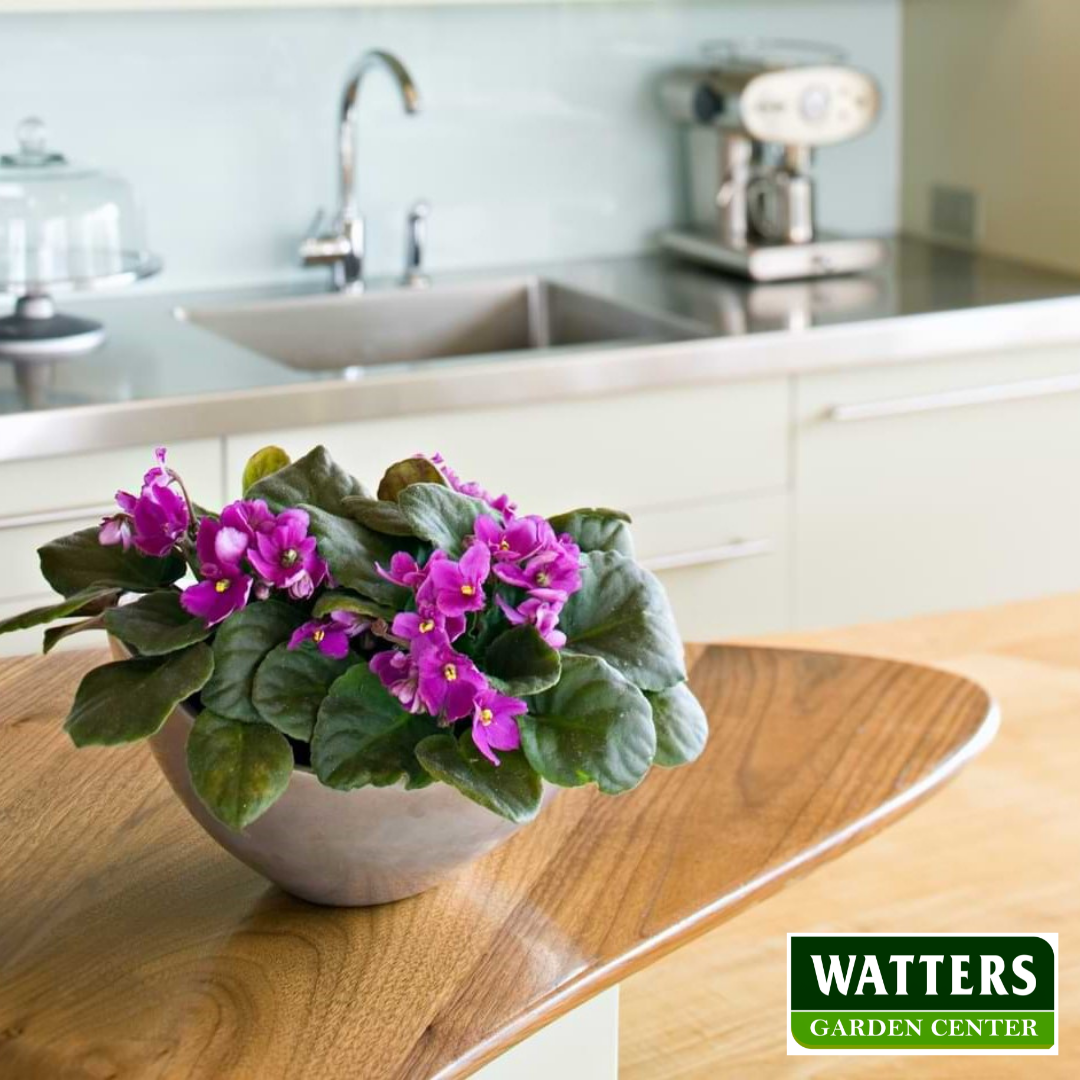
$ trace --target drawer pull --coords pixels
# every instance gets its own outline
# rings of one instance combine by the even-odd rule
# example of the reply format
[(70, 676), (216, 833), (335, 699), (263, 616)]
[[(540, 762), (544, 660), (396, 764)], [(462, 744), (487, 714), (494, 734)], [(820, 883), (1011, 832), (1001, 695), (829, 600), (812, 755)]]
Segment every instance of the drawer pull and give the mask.
[(1052, 396), (1080, 391), (1080, 372), (1063, 375), (948, 391), (938, 393), (829, 407), (825, 414), (826, 420), (843, 423), (908, 415), (992, 403)]
[(773, 542), (768, 537), (748, 540), (737, 540), (721, 545), (642, 560), (642, 565), (647, 569), (654, 572), (674, 570), (734, 561), (769, 554), (774, 550)]
[(31, 526), (77, 521), (84, 518), (89, 522), (116, 512), (116, 505), (78, 507), (33, 513), (0, 518), (0, 531)]

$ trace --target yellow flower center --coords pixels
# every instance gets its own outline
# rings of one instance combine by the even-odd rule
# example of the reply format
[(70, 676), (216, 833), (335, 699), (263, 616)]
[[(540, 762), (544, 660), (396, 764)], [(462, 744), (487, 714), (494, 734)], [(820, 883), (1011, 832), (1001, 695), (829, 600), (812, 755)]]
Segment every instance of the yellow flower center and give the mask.
[(444, 676), (447, 681), (454, 681), (457, 677), (457, 670), (455, 664), (449, 663), (444, 666), (443, 672)]
[(436, 625), (433, 620), (428, 619), (420, 622), (419, 625), (419, 631), (425, 634), (432, 631)]
[(483, 726), (489, 726), (493, 721), (493, 714), (491, 710), (487, 708), (483, 708), (480, 713), (480, 720)]
[(475, 594), (475, 589), (472, 585), (468, 584), (461, 585), (461, 593), (466, 596), (471, 596)]
[(280, 559), (281, 566), (285, 568), (289, 568), (295, 565), (298, 561), (300, 556), (296, 549), (289, 548), (282, 552)]
[(312, 636), (314, 641), (317, 643), (321, 642), (325, 637), (325, 631), (321, 629), (314, 631)]
[(549, 581), (549, 576), (543, 572), (539, 572), (536, 576), (536, 581), (538, 585), (542, 586), (546, 586)]
[(505, 551), (510, 549), (509, 543), (507, 539), (503, 538), (500, 542), (499, 546), (501, 550)]
[(223, 593), (228, 590), (230, 584), (228, 580), (223, 579), (215, 582), (215, 591), (219, 593)]

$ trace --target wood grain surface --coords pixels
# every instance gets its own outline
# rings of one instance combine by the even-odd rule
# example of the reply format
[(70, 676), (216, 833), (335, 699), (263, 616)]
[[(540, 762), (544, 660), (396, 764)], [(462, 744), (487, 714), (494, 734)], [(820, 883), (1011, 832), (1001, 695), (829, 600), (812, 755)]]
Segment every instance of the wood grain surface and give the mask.
[[(692, 649), (692, 683), (708, 710), (713, 733), (706, 754), (691, 768), (653, 772), (637, 790), (612, 800), (583, 789), (565, 793), (509, 844), (429, 894), (377, 909), (323, 909), (289, 898), (218, 849), (189, 819), (160, 776), (146, 747), (74, 751), (59, 728), (79, 675), (104, 657), (81, 653), (6, 662), (0, 668), (0, 1077), (420, 1078), (462, 1076), (583, 999), (729, 917), (795, 875), (871, 834), (965, 762), (990, 734), (990, 700), (978, 686), (953, 674), (890, 662), (777, 649)], [(838, 914), (850, 902), (837, 893)]]
[[(628, 979), (621, 987), (621, 1080), (713, 1080), (718, 1077), (887, 1080), (895, 1077), (1015, 1080), (1080, 1077), (1080, 593), (975, 611), (768, 640), (852, 650), (941, 665), (982, 683), (1001, 705), (1001, 733), (983, 755), (953, 783), (893, 828), (743, 915)], [(1059, 936), (1059, 1057), (786, 1057), (786, 936), (788, 932), (957, 932), (1057, 932)]]

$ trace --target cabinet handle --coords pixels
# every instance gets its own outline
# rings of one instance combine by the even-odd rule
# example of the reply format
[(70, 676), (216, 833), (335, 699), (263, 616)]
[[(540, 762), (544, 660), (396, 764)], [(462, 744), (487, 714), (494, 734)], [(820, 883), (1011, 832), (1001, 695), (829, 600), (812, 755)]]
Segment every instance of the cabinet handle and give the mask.
[(771, 539), (765, 538), (749, 540), (736, 540), (722, 545), (667, 555), (658, 556), (651, 559), (642, 560), (642, 566), (651, 571), (655, 572), (694, 567), (733, 561), (769, 554), (775, 549)]
[(1053, 396), (1080, 391), (1080, 372), (1061, 375), (922, 395), (845, 405), (831, 406), (824, 415), (827, 420), (842, 423), (908, 415), (999, 402)]
[(0, 531), (24, 527), (79, 520), (83, 518), (90, 519), (99, 518), (116, 512), (117, 508), (114, 503), (109, 505), (79, 507), (10, 516), (0, 518)]

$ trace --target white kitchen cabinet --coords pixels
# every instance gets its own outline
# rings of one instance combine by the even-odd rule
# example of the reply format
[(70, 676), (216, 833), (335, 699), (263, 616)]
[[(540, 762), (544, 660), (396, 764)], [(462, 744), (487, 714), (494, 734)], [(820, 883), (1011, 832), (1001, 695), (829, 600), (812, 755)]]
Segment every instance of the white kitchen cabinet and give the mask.
[(243, 465), (252, 452), (269, 443), (280, 445), (295, 458), (322, 441), (336, 460), (372, 488), (388, 464), (417, 453), (441, 452), (463, 478), (477, 480), (494, 493), (509, 492), (527, 512), (549, 514), (581, 506), (600, 505), (635, 510), (784, 487), (787, 481), (788, 394), (786, 380), (781, 378), (665, 389), (605, 398), (418, 416), (277, 431), (228, 438), (226, 456), (230, 496), (238, 495)]
[(969, 607), (1080, 588), (1080, 500), (1076, 481), (1080, 456), (1080, 349), (1062, 347), (798, 378), (796, 386), (795, 459), (794, 621), (797, 626), (833, 625)]
[(632, 525), (638, 559), (657, 573), (669, 594), (682, 636), (687, 641), (702, 642), (779, 630), (789, 625), (788, 493), (782, 491), (756, 496), (694, 504), (636, 514)]
[[(84, 454), (0, 463), (0, 563), (5, 569), (0, 586), (0, 619), (52, 599), (38, 568), (37, 548), (57, 537), (98, 522), (112, 508), (116, 489), (138, 490), (143, 474), (154, 464), (152, 447), (143, 446)], [(223, 498), (222, 444), (218, 438), (177, 442), (169, 446), (169, 462), (183, 477), (194, 500), (206, 505), (219, 505)], [(36, 629), (0, 636), (0, 654), (34, 652), (40, 649), (41, 629)]]

